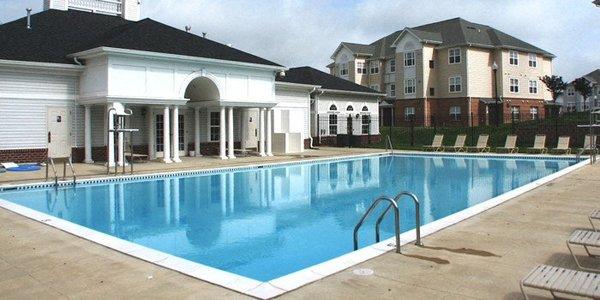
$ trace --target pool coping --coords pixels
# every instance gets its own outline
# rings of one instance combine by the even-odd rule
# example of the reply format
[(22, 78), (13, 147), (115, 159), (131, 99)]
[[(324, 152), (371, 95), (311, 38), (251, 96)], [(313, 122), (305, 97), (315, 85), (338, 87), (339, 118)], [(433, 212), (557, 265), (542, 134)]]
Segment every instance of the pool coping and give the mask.
[[(395, 238), (390, 238), (383, 241), (286, 275), (264, 282), (211, 267), (127, 241), (11, 202), (0, 199), (0, 207), (74, 235), (128, 255), (237, 292), (261, 299), (269, 299), (283, 294), (346, 269), (395, 249)], [(76, 181), (80, 183), (95, 183), (180, 176), (189, 176), (229, 171), (239, 171), (260, 168), (311, 163), (393, 155), (408, 156), (477, 157), (531, 159), (548, 159), (573, 160), (574, 156), (532, 155), (514, 155), (479, 153), (426, 153), (415, 151), (388, 152), (320, 158), (290, 162), (281, 162), (232, 167), (227, 167), (198, 170), (169, 172), (152, 174), (94, 178)], [(573, 165), (483, 202), (422, 226), (421, 235), (425, 237), (496, 206), (582, 167), (589, 163), (589, 159), (584, 159)], [(40, 182), (0, 187), (0, 191), (38, 188), (52, 186), (53, 182)], [(401, 246), (416, 240), (415, 229), (400, 234)], [(71, 181), (61, 181), (60, 186), (72, 185)]]

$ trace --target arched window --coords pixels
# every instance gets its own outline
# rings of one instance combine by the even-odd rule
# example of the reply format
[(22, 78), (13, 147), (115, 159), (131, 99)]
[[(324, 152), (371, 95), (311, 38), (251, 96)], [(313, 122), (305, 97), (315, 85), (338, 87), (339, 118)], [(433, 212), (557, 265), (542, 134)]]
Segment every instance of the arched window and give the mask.
[(368, 107), (367, 106), (363, 106), (362, 109), (363, 112), (367, 112), (368, 111)]
[(337, 111), (337, 107), (333, 104), (332, 104), (329, 109), (331, 111)]
[(353, 111), (354, 110), (352, 106), (353, 105), (348, 105), (346, 110), (349, 111)]

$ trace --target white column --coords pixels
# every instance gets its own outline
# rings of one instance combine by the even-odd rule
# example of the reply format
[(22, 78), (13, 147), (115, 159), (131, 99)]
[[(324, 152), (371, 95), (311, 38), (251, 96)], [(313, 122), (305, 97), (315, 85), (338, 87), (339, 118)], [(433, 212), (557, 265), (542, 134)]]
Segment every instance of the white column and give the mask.
[(265, 109), (263, 108), (259, 108), (259, 155), (264, 157), (265, 155), (266, 157), (265, 148), (265, 127)]
[(151, 160), (156, 158), (156, 147), (155, 143), (156, 139), (155, 134), (155, 129), (154, 116), (152, 107), (148, 107), (147, 106), (146, 111), (148, 134), (148, 155)]
[(108, 154), (107, 162), (110, 167), (114, 166), (115, 165), (114, 144), (114, 132), (109, 131), (114, 129), (114, 112), (112, 111), (108, 111), (109, 115), (108, 120), (108, 129), (109, 129), (107, 145), (107, 156)]
[(233, 107), (228, 107), (227, 110), (227, 123), (228, 121), (227, 127), (228, 131), (227, 135), (228, 149), (228, 158), (231, 159), (235, 159), (234, 150), (234, 140), (233, 111)]
[(220, 135), (219, 139), (220, 149), (220, 158), (223, 159), (227, 159), (226, 152), (226, 126), (225, 107), (220, 107), (220, 124), (219, 122), (220, 128)]
[(173, 130), (172, 137), (172, 161), (177, 163), (181, 162), (181, 160), (179, 154), (179, 111), (178, 106), (174, 106), (172, 112), (173, 110), (173, 125), (172, 132)]
[(267, 122), (266, 129), (266, 155), (269, 156), (273, 156), (272, 149), (272, 124), (273, 112), (272, 108), (268, 108), (266, 111), (266, 124)]
[(170, 121), (169, 114), (170, 116), (170, 111), (168, 106), (164, 106), (163, 119), (163, 162), (166, 163), (172, 163), (172, 161), (170, 157)]
[(242, 149), (246, 149), (245, 145), (249, 135), (248, 116), (248, 110), (243, 108), (241, 108), (240, 115), (240, 148)]
[(194, 109), (195, 113), (195, 119), (194, 142), (194, 148), (195, 156), (198, 157), (202, 156), (200, 152), (200, 108), (197, 107)]
[[(125, 164), (124, 157), (124, 133), (122, 132), (118, 132), (118, 164), (119, 166), (123, 166)], [(119, 123), (120, 128), (124, 128), (124, 124), (123, 123)], [(124, 122), (124, 118), (119, 121)]]
[(84, 133), (85, 155), (85, 163), (89, 164), (93, 163), (92, 156), (92, 149), (91, 126), (91, 107), (88, 105), (85, 106), (84, 123)]

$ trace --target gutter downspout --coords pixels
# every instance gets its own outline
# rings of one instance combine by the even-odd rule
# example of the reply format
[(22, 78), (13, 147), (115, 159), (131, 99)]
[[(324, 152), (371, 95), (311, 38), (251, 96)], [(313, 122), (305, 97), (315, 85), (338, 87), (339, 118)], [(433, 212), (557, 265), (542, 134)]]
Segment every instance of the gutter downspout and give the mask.
[[(320, 90), (316, 87), (314, 87), (310, 94), (316, 93), (315, 96), (314, 100), (315, 114), (316, 120), (315, 125), (317, 125), (318, 119), (318, 96), (324, 93), (324, 92)], [(315, 147), (313, 142), (314, 142), (312, 135), (309, 129), (309, 135), (310, 143), (309, 148), (312, 149), (317, 149), (319, 148)], [(319, 144), (320, 142), (320, 135), (317, 134), (319, 138)]]
[(78, 58), (74, 56), (73, 59), (73, 60), (77, 65), (82, 66), (84, 65), (79, 61), (79, 60)]

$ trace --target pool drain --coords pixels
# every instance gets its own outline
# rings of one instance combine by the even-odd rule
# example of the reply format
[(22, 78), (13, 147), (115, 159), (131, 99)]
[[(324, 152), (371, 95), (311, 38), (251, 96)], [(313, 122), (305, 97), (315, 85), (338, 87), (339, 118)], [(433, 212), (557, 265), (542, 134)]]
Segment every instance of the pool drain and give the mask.
[(361, 276), (370, 276), (374, 274), (374, 271), (372, 269), (364, 268), (358, 268), (360, 269), (355, 269), (353, 270), (353, 274)]

